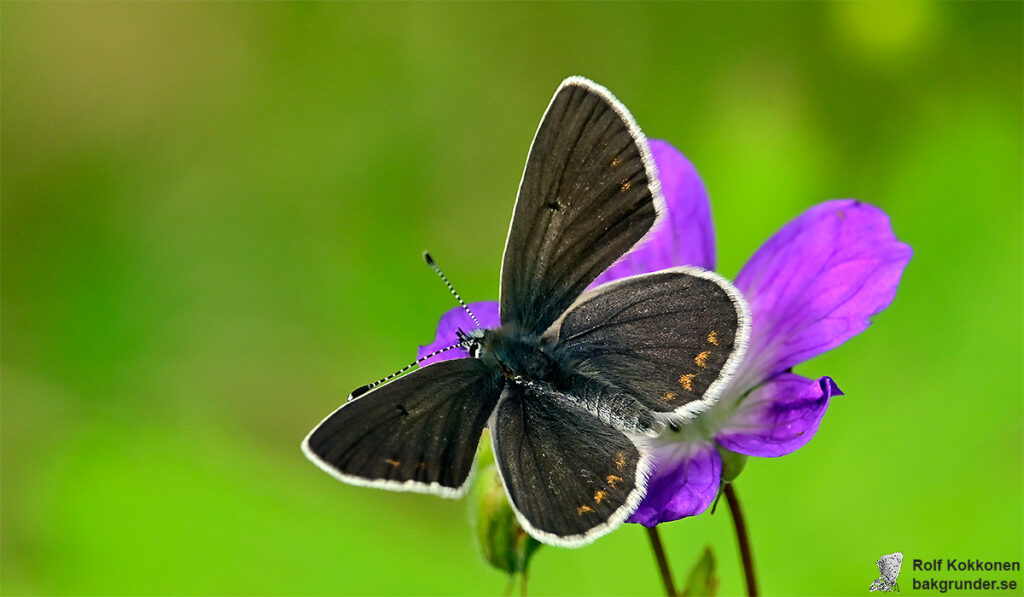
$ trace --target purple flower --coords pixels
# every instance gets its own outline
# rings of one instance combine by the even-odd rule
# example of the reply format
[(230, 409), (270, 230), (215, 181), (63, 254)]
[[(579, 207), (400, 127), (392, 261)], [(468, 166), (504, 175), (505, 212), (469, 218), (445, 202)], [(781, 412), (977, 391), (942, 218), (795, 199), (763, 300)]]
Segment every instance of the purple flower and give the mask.
[[(853, 200), (833, 200), (812, 207), (782, 228), (753, 255), (734, 280), (750, 304), (752, 327), (747, 356), (715, 405), (675, 431), (655, 439), (655, 471), (650, 479), (647, 495), (628, 521), (650, 526), (705, 512), (716, 497), (723, 469), (718, 447), (747, 456), (775, 457), (788, 454), (805, 445), (815, 434), (832, 396), (843, 395), (831, 378), (809, 379), (790, 372), (795, 365), (836, 347), (869, 327), (871, 316), (884, 310), (893, 299), (902, 273), (913, 251), (895, 238), (885, 213), (873, 206)], [(632, 275), (683, 265), (715, 268), (714, 239), (707, 191), (692, 165), (667, 142), (650, 141), (667, 205), (667, 217), (639, 246), (597, 278), (595, 285)], [(434, 344), (420, 347), (420, 356), (456, 342), (456, 329), (474, 329), (475, 325), (460, 307), (443, 315)], [(481, 302), (470, 305), (485, 327), (498, 327), (498, 302)], [(450, 351), (430, 360), (460, 357)]]

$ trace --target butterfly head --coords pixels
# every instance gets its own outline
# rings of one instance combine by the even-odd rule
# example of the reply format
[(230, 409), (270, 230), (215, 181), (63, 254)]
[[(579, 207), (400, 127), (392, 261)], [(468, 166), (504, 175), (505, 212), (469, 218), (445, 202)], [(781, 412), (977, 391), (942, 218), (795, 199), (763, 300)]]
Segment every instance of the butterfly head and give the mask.
[(477, 329), (467, 332), (459, 328), (456, 332), (456, 336), (459, 341), (469, 353), (472, 358), (480, 358), (483, 343), (487, 330), (481, 329)]

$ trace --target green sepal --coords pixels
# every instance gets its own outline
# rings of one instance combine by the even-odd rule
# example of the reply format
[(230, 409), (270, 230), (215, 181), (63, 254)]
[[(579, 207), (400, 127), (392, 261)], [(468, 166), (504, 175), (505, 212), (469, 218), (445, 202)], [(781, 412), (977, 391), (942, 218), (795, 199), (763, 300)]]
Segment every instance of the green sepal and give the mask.
[(717, 444), (716, 444), (722, 463), (722, 468), (721, 479), (723, 483), (731, 483), (737, 478), (744, 468), (748, 459), (748, 456), (730, 451)]

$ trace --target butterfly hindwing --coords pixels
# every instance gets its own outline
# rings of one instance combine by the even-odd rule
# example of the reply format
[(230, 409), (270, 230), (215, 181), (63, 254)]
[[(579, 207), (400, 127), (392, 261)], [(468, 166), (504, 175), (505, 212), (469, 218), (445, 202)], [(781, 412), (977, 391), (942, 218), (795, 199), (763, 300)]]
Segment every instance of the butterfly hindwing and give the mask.
[(453, 498), (463, 493), (472, 466), (481, 434), (501, 392), (500, 382), (495, 374), (478, 359), (464, 358), (435, 363), (399, 378), (344, 405), (329, 416), (309, 434), (303, 443), (303, 449), (307, 456), (322, 469), (339, 479), (353, 484), (437, 494)]
[(492, 444), (499, 471), (521, 523), (534, 536), (547, 543), (566, 546), (582, 545), (614, 529), (633, 512), (643, 495), (649, 463), (646, 453), (626, 435), (586, 412), (566, 403), (556, 394), (537, 388), (511, 383), (506, 386), (491, 423)]
[(515, 324), (527, 332), (542, 334), (600, 273), (640, 240), (657, 218), (656, 202), (663, 202), (647, 142), (626, 108), (604, 88), (582, 77), (567, 78), (556, 92), (534, 138), (523, 175), (505, 249), (501, 271), (500, 315), (503, 325)]
[(737, 289), (716, 274), (697, 268), (674, 268), (669, 270), (626, 278), (598, 287), (580, 298), (549, 333), (557, 335), (556, 352), (574, 369), (621, 390), (654, 412), (676, 417), (685, 417), (700, 411), (713, 401), (742, 358), (749, 332), (749, 316), (745, 301)]

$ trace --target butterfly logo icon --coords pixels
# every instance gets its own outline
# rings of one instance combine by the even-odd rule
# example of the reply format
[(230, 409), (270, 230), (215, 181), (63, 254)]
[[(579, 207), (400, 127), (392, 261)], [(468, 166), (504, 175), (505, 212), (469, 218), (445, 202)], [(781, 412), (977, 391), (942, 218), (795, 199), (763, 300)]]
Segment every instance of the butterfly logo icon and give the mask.
[(877, 591), (890, 592), (895, 591), (899, 594), (899, 587), (897, 581), (901, 567), (903, 556), (902, 552), (897, 552), (881, 556), (877, 561), (877, 565), (881, 576), (873, 581), (870, 587), (871, 592)]

